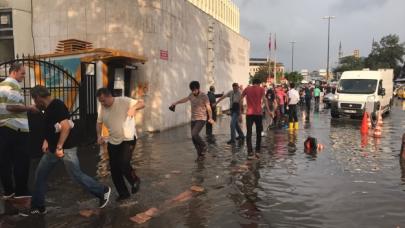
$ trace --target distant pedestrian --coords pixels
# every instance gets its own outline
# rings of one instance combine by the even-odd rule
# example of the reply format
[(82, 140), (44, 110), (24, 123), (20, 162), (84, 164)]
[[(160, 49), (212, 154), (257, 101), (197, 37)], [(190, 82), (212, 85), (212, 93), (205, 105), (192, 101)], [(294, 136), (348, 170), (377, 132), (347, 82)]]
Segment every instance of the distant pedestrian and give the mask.
[(45, 138), (42, 146), (43, 154), (36, 170), (34, 189), (31, 204), (31, 209), (20, 212), (20, 215), (25, 216), (46, 214), (45, 197), (47, 189), (47, 179), (50, 174), (59, 161), (62, 161), (69, 176), (88, 192), (99, 199), (99, 207), (104, 208), (109, 201), (111, 188), (100, 183), (91, 177), (83, 173), (80, 167), (77, 155), (77, 146), (74, 137), (77, 136), (77, 132), (73, 133), (72, 130), (75, 128), (70, 119), (70, 115), (68, 109), (64, 103), (60, 100), (52, 98), (50, 92), (43, 86), (38, 85), (31, 89), (31, 95), (37, 107), (44, 111), (44, 134)]
[(270, 122), (268, 127), (274, 127), (276, 126), (277, 116), (278, 105), (274, 89), (272, 86), (266, 91), (266, 96), (268, 104), (270, 111), (269, 116), (270, 114), (269, 120), (270, 118)]
[(298, 104), (300, 99), (299, 94), (299, 92), (295, 89), (295, 85), (294, 83), (290, 83), (290, 88), (291, 88), (288, 92), (288, 97), (289, 117), (289, 128), (290, 130), (295, 129), (297, 130), (299, 128), (297, 112), (297, 104)]
[(200, 161), (204, 160), (205, 156), (206, 149), (206, 145), (202, 138), (201, 138), (199, 134), (205, 124), (207, 120), (212, 124), (215, 122), (212, 118), (212, 112), (208, 97), (206, 94), (200, 91), (200, 85), (198, 81), (192, 81), (189, 85), (191, 92), (188, 96), (177, 101), (170, 106), (174, 108), (177, 104), (181, 104), (190, 101), (191, 105), (191, 134), (193, 143), (197, 151), (198, 156), (196, 161)]
[(24, 101), (24, 95), (19, 83), (23, 82), (25, 75), (25, 67), (20, 63), (13, 63), (9, 69), (9, 75), (4, 81), (0, 83), (0, 178), (5, 192), (3, 198), (6, 199), (13, 197), (18, 198), (26, 197), (30, 195), (27, 185), (30, 163), (30, 156), (28, 147), (29, 133), (29, 127), (28, 123), (27, 112), (39, 112), (35, 106), (25, 106)]
[(320, 99), (321, 91), (319, 87), (320, 86), (316, 86), (314, 90), (314, 93), (315, 105), (319, 105)]
[(265, 92), (264, 88), (260, 87), (260, 80), (255, 78), (253, 81), (253, 85), (248, 87), (243, 91), (241, 101), (246, 97), (247, 104), (246, 119), (247, 134), (246, 138), (248, 150), (248, 158), (251, 159), (255, 156), (252, 146), (252, 128), (254, 123), (256, 127), (256, 145), (255, 152), (260, 153), (261, 145), (261, 134), (263, 129), (262, 120), (263, 115), (262, 106), (263, 102), (266, 108), (267, 113), (271, 113), (270, 112), (267, 100), (265, 96)]
[(310, 114), (311, 104), (312, 96), (312, 92), (309, 84), (308, 83), (305, 87), (304, 94), (305, 92), (305, 96), (306, 112), (306, 117), (309, 121)]
[[(226, 143), (229, 144), (233, 144), (238, 140), (244, 140), (245, 137), (239, 123), (239, 120), (241, 116), (241, 90), (240, 92), (238, 83), (233, 83), (232, 86), (232, 90), (227, 93), (220, 98), (217, 103), (221, 102), (223, 99), (228, 98), (230, 99), (230, 107), (229, 105), (231, 116), (231, 121), (230, 125), (231, 133), (231, 139)], [(238, 133), (238, 137), (236, 139), (236, 132)]]
[(116, 201), (119, 202), (129, 198), (130, 194), (126, 185), (124, 178), (127, 180), (131, 187), (131, 193), (134, 194), (139, 190), (140, 184), (140, 180), (130, 163), (131, 161), (133, 151), (137, 141), (136, 133), (132, 138), (125, 137), (123, 125), (127, 118), (136, 116), (137, 111), (144, 108), (144, 104), (143, 100), (137, 100), (126, 97), (113, 97), (111, 91), (106, 88), (101, 88), (97, 90), (96, 96), (101, 105), (99, 111), (97, 121), (97, 132), (98, 144), (102, 145), (106, 141), (101, 135), (103, 123), (109, 132), (107, 148), (109, 156), (109, 162), (111, 170), (111, 174), (113, 182), (119, 195)]
[(276, 95), (277, 95), (279, 102), (278, 107), (281, 114), (283, 117), (285, 114), (285, 104), (287, 100), (286, 94), (281, 84), (277, 85)]
[[(212, 112), (212, 118), (215, 122), (217, 118), (216, 107), (216, 99), (221, 97), (223, 96), (223, 92), (222, 94), (215, 94), (215, 87), (211, 85), (207, 94), (210, 104)], [(212, 136), (212, 125), (208, 120), (206, 123), (206, 134), (208, 137)]]

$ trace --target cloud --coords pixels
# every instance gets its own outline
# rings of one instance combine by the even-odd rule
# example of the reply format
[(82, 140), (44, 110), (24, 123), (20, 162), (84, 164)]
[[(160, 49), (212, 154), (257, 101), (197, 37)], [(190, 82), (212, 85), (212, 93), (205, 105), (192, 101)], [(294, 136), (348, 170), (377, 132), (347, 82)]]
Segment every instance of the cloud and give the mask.
[(340, 0), (334, 4), (332, 4), (329, 8), (330, 11), (334, 11), (348, 13), (352, 13), (359, 12), (359, 11), (363, 12), (368, 9), (378, 8), (382, 7), (387, 4), (390, 0)]
[(327, 21), (320, 18), (326, 15), (332, 15), (337, 17), (331, 23), (330, 54), (330, 64), (334, 67), (337, 61), (338, 56), (339, 41), (342, 41), (344, 55), (353, 53), (353, 49), (360, 49), (361, 56), (368, 56), (373, 37), (377, 40), (384, 36), (392, 33), (400, 36), (401, 42), (405, 42), (405, 31), (400, 26), (405, 17), (403, 10), (405, 6), (405, 0), (289, 0), (232, 0), (238, 5), (241, 15), (241, 35), (250, 40), (251, 46), (250, 57), (267, 57), (268, 33), (277, 33), (277, 61), (283, 62), (289, 70), (291, 63), (291, 46), (288, 41), (297, 41), (294, 53), (294, 69), (307, 69), (311, 70), (324, 69), (326, 65), (327, 41)]

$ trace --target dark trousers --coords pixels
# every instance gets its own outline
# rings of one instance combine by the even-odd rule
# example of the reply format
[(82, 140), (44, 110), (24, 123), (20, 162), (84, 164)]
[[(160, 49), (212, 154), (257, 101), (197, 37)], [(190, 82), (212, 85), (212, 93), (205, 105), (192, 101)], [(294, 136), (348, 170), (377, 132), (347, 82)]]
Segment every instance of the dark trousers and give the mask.
[(135, 143), (132, 141), (123, 141), (121, 144), (115, 145), (108, 143), (107, 149), (108, 147), (109, 160), (111, 171), (112, 179), (118, 193), (121, 197), (126, 197), (130, 195), (124, 179), (125, 176), (130, 185), (134, 185), (134, 184), (138, 177), (136, 175), (130, 163), (132, 158), (132, 152), (136, 143), (136, 138)]
[(28, 147), (29, 133), (22, 132), (13, 130), (7, 127), (0, 127), (0, 177), (5, 193), (5, 195), (9, 195), (13, 193), (17, 196), (25, 196), (29, 195), (27, 184), (29, 174), (30, 160), (30, 156), (28, 151)]
[(289, 105), (289, 121), (290, 123), (297, 122), (298, 122), (297, 109), (297, 105)]
[(191, 131), (192, 141), (197, 151), (198, 156), (203, 156), (206, 149), (206, 145), (205, 143), (199, 134), (206, 122), (206, 121), (201, 120), (197, 120), (195, 121), (191, 121)]
[(261, 133), (263, 129), (262, 122), (262, 115), (247, 115), (246, 117), (247, 135), (246, 137), (248, 153), (252, 153), (253, 149), (252, 148), (252, 128), (254, 123), (256, 126), (256, 136), (257, 134), (256, 143), (256, 151), (260, 150), (261, 144)]
[[(212, 124), (207, 121), (206, 124), (206, 135), (208, 136), (212, 135), (212, 126), (213, 128)], [(215, 122), (217, 118), (217, 114), (216, 112), (215, 107), (211, 106), (212, 114), (212, 118)]]
[(306, 106), (307, 118), (309, 118), (311, 106), (311, 97), (306, 97), (305, 100)]

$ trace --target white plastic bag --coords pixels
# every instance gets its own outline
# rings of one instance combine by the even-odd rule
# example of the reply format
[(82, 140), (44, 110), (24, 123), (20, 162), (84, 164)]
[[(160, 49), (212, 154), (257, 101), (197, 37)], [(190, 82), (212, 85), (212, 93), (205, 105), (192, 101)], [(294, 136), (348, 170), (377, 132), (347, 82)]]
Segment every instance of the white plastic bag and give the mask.
[(133, 139), (136, 135), (135, 122), (135, 118), (133, 117), (127, 116), (127, 117), (122, 126), (123, 128), (123, 133), (125, 138), (128, 139)]

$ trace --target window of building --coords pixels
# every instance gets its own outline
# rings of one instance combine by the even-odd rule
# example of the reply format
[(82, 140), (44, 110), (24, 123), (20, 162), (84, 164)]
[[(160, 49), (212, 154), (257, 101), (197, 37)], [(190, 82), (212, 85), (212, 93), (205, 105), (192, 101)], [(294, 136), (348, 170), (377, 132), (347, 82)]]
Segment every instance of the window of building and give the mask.
[(1, 9), (0, 12), (0, 62), (3, 62), (14, 58), (14, 49), (13, 30), (12, 13), (11, 9)]

